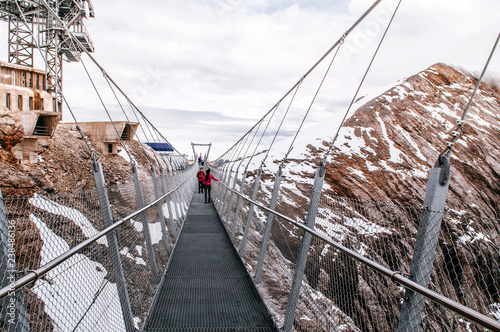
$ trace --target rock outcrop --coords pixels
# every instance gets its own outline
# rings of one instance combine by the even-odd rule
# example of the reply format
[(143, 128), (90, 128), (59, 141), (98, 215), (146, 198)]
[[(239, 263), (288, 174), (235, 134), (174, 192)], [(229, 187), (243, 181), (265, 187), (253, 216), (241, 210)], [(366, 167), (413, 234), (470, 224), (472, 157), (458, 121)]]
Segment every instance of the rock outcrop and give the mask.
[[(328, 162), (323, 195), (315, 227), (343, 245), (395, 271), (409, 271), (429, 170), (447, 145), (477, 82), (474, 76), (452, 66), (438, 63), (402, 82), (361, 106), (343, 126)], [(495, 316), (500, 297), (500, 254), (497, 249), (500, 238), (500, 92), (497, 84), (482, 83), (467, 116), (460, 136), (453, 147), (451, 159), (451, 182), (430, 286), (444, 295), (483, 313)], [(376, 331), (395, 330), (404, 289), (320, 241), (313, 241), (306, 270), (305, 287), (313, 296), (329, 303), (324, 310), (333, 306), (349, 318), (343, 326), (343, 331)], [(313, 179), (313, 169), (328, 148), (332, 137), (320, 137), (307, 146), (307, 152), (299, 158), (287, 161), (282, 194), (277, 210), (297, 220), (304, 220)], [(302, 235), (297, 229), (285, 223), (275, 223), (272, 230), (273, 244), (282, 258), (266, 262), (266, 268), (295, 262)], [(467, 331), (468, 325), (448, 311), (431, 304), (426, 310), (426, 324), (432, 330), (452, 328), (457, 331)], [(296, 330), (306, 329), (311, 319), (321, 319), (318, 310), (306, 305), (298, 306)], [(278, 288), (290, 286), (268, 277), (260, 284), (264, 294), (280, 293)], [(267, 166), (263, 186), (272, 186), (275, 167)], [(248, 253), (246, 257), (253, 266), (255, 253)], [(283, 307), (278, 304), (275, 313), (281, 316)], [(254, 247), (259, 248), (260, 236), (256, 235)], [(270, 190), (262, 201), (269, 202)], [(269, 296), (268, 303), (276, 300)]]
[(11, 151), (12, 147), (21, 142), (22, 142), (23, 138), (24, 128), (22, 124), (18, 119), (7, 112), (0, 111), (0, 160), (6, 160), (11, 162), (15, 159)]

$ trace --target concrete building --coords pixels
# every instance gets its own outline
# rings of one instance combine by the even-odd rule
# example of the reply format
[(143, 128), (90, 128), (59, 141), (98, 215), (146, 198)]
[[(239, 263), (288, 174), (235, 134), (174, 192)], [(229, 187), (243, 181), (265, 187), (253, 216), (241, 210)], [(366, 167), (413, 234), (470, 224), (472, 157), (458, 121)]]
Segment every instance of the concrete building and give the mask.
[[(118, 148), (120, 144), (120, 140), (125, 141), (132, 141), (140, 123), (134, 122), (120, 121), (118, 122), (79, 122), (81, 129), (87, 134), (91, 141), (96, 147), (97, 152), (103, 155), (115, 154), (118, 153)], [(74, 126), (76, 124), (70, 124)]]
[(42, 138), (52, 138), (57, 125), (61, 118), (61, 114), (57, 112), (54, 106), (54, 96), (46, 90), (47, 75), (44, 71), (24, 66), (2, 62), (0, 60), (0, 110), (8, 112), (19, 119), (22, 123), (24, 127), (24, 138), (23, 142), (16, 145), (12, 150), (16, 158), (22, 163), (36, 163), (38, 159), (36, 151), (36, 140)]

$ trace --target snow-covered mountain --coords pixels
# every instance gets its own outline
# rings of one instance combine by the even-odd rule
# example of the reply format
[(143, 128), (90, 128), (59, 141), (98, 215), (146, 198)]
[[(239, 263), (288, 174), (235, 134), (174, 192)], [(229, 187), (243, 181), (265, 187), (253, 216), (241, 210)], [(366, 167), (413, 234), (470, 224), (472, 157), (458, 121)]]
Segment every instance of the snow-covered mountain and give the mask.
[[(406, 79), (371, 100), (358, 100), (357, 105), (362, 104), (343, 126), (328, 161), (323, 194), (315, 228), (342, 244), (396, 271), (409, 271), (421, 207), (425, 192), (429, 170), (447, 145), (477, 82), (473, 75), (450, 65), (439, 63)], [(466, 117), (461, 136), (453, 147), (451, 162), (451, 181), (431, 284), (432, 288), (455, 300), (499, 319), (500, 297), (500, 226), (500, 85), (491, 80), (481, 84), (472, 106)], [(346, 331), (379, 331), (395, 329), (404, 290), (322, 243), (313, 242), (306, 271), (306, 286), (311, 298), (320, 299), (324, 310), (339, 317), (335, 324), (344, 326)], [(316, 166), (327, 150), (339, 119), (332, 118), (309, 130), (303, 137), (309, 136), (306, 152), (295, 151), (286, 163), (278, 211), (299, 220), (304, 221)], [(288, 287), (291, 276), (283, 277), (283, 265), (294, 265), (302, 233), (283, 222), (273, 224), (272, 232), (274, 253), (266, 263), (264, 275), (260, 288), (272, 310), (279, 317), (283, 314), (286, 301), (281, 302), (275, 297)], [(267, 161), (264, 170), (261, 201), (269, 201), (279, 156), (277, 152), (275, 158)], [(253, 269), (260, 244), (261, 225), (255, 227), (245, 257), (248, 268)], [(434, 314), (427, 308), (427, 325), (439, 329), (458, 319), (447, 313)], [(319, 316), (314, 306), (299, 305), (299, 330), (309, 326), (311, 317)], [(274, 150), (284, 152), (288, 143), (284, 141)], [(465, 324), (458, 322), (455, 330), (466, 330)], [(252, 163), (257, 168), (262, 158), (258, 156)], [(257, 219), (263, 223), (266, 216), (257, 214)], [(282, 276), (282, 282), (275, 282), (278, 275)], [(253, 180), (255, 172), (248, 179)]]

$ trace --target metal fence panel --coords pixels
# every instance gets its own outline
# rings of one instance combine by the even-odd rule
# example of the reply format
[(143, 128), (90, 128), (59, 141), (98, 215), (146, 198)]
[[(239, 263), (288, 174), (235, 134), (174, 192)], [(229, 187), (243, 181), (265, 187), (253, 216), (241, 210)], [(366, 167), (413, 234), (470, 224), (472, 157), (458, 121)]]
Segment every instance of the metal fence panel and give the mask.
[[(28, 315), (31, 331), (124, 331), (125, 329), (106, 237), (102, 237), (25, 287), (21, 291)], [(4, 198), (7, 219), (16, 225), (15, 236), (15, 248), (17, 260), (17, 269), (21, 273), (39, 268), (104, 229), (98, 197), (96, 189), (68, 194), (36, 196), (28, 198)], [(153, 280), (146, 252), (146, 244), (139, 217), (134, 217), (115, 229), (129, 295), (135, 328), (140, 329), (144, 322), (157, 287)], [(114, 222), (126, 217), (138, 210), (133, 183), (107, 187)], [(165, 271), (169, 257), (164, 247), (158, 211), (158, 204), (154, 204), (145, 211), (156, 261), (161, 274)], [(195, 182), (189, 181), (194, 175), (191, 168), (185, 172), (176, 174), (174, 179), (166, 176), (167, 189), (160, 185), (161, 195), (174, 188), (173, 183), (182, 184), (188, 194), (193, 192)], [(144, 179), (140, 184), (144, 194), (145, 205), (156, 200), (152, 179)], [(191, 196), (183, 195), (185, 201), (176, 201), (178, 209), (185, 214)], [(171, 245), (175, 245), (176, 237), (170, 223), (166, 223)], [(183, 220), (178, 213), (173, 220), (180, 230)], [(167, 212), (166, 199), (162, 207)], [(4, 325), (4, 320), (0, 318), (0, 325)]]

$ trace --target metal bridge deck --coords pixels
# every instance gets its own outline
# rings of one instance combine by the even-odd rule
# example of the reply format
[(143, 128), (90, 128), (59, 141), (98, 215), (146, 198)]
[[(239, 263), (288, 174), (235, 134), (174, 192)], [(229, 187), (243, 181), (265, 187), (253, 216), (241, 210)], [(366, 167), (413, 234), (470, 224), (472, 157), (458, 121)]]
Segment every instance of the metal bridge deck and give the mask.
[(209, 331), (213, 332), (224, 331), (277, 331), (270, 315), (232, 244), (213, 205), (203, 203), (203, 195), (195, 193), (183, 228), (166, 273), (159, 288), (156, 299), (152, 306), (144, 331)]

